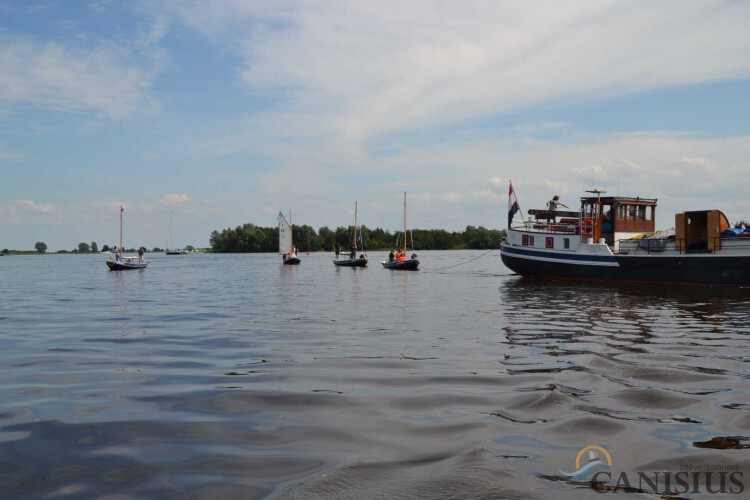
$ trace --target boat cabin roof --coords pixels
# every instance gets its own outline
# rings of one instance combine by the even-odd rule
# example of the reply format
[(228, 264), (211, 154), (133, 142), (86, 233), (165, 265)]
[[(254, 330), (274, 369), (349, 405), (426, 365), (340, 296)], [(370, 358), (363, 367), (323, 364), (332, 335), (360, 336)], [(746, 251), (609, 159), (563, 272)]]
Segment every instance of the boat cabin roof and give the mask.
[(600, 202), (604, 205), (621, 205), (625, 204), (629, 205), (652, 206), (657, 206), (657, 199), (652, 199), (637, 197), (624, 197), (620, 196), (596, 197), (586, 196), (588, 197), (581, 197), (582, 204), (588, 204)]

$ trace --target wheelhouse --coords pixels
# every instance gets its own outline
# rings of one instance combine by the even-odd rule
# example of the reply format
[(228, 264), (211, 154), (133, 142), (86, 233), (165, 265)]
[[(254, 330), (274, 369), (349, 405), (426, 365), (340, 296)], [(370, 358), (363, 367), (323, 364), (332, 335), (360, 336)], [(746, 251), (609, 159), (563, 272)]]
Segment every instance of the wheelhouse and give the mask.
[(635, 234), (655, 232), (655, 216), (657, 200), (637, 197), (608, 197), (592, 196), (581, 198), (582, 236), (592, 237), (594, 241), (599, 241), (603, 238), (606, 244), (612, 247), (616, 247), (619, 240), (631, 238)]

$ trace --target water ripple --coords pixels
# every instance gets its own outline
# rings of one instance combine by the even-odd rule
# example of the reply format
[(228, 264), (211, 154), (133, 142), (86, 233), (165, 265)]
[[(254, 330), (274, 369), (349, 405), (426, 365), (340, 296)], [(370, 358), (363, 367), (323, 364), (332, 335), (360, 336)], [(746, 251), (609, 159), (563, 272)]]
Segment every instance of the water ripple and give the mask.
[[(520, 279), (501, 266), (496, 254), (445, 271), (394, 274), (374, 266), (356, 271), (332, 268), (329, 255), (313, 254), (294, 270), (280, 266), (276, 255), (190, 255), (176, 260), (156, 255), (145, 273), (110, 273), (92, 256), (4, 257), (0, 275), (4, 288), (0, 350), (0, 479), (5, 494), (15, 498), (89, 497), (326, 498), (562, 498), (598, 494), (556, 472), (574, 469), (576, 454), (589, 443), (607, 448), (619, 470), (676, 470), (689, 463), (749, 465), (750, 402), (750, 291), (554, 283)], [(419, 252), (436, 269), (480, 254), (469, 252)]]

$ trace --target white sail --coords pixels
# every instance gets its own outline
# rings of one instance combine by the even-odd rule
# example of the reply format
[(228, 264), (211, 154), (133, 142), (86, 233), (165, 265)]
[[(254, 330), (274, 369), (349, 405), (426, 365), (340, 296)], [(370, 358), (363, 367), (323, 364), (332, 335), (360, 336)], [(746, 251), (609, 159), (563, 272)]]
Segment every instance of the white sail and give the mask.
[(291, 226), (284, 216), (280, 211), (278, 218), (279, 232), (279, 254), (284, 254), (292, 252), (292, 231)]

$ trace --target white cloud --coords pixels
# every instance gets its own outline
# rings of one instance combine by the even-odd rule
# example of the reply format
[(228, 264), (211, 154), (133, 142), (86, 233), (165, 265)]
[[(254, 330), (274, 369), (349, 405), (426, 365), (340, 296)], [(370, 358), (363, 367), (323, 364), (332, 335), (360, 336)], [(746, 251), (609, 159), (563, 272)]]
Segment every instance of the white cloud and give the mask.
[(163, 196), (158, 202), (165, 203), (174, 203), (178, 204), (191, 203), (192, 201), (188, 195), (183, 193), (180, 194), (176, 193), (171, 193)]
[(683, 157), (676, 159), (677, 162), (681, 162), (693, 166), (707, 168), (705, 169), (710, 169), (714, 167), (713, 162), (705, 158), (699, 157)]
[(26, 158), (26, 154), (22, 152), (5, 150), (0, 149), (0, 161), (18, 161)]
[(56, 211), (55, 207), (51, 203), (41, 202), (35, 202), (31, 200), (19, 200), (15, 202), (16, 206), (23, 210), (27, 210), (31, 212), (38, 213), (43, 213), (50, 214)]
[(518, 133), (524, 135), (546, 135), (558, 133), (570, 128), (570, 124), (561, 122), (540, 122), (538, 123), (530, 123), (517, 126), (513, 129)]
[(0, 100), (5, 101), (31, 103), (42, 108), (62, 111), (99, 112), (116, 119), (127, 118), (150, 100), (147, 91), (155, 75), (140, 68), (130, 60), (130, 55), (125, 50), (106, 43), (94, 48), (79, 48), (55, 42), (41, 42), (20, 36), (0, 35), (0, 66), (3, 70), (0, 74)]
[[(444, 138), (430, 134), (451, 125), (504, 114), (523, 108), (576, 100), (589, 101), (662, 88), (750, 77), (750, 38), (745, 34), (750, 4), (670, 1), (645, 4), (610, 0), (571, 3), (549, 2), (366, 2), (332, 1), (319, 4), (293, 0), (263, 2), (227, 0), (171, 1), (179, 19), (203, 33), (221, 49), (234, 48), (240, 59), (238, 79), (252, 94), (269, 96), (275, 105), (229, 126), (211, 144), (215, 153), (246, 152), (269, 158), (273, 168), (252, 173), (252, 184), (264, 197), (264, 206), (306, 203), (310, 219), (328, 222), (333, 208), (319, 197), (363, 196), (377, 192), (367, 206), (385, 217), (377, 222), (386, 224), (395, 202), (388, 201), (388, 193), (410, 192), (416, 203), (430, 204), (423, 221), (438, 227), (457, 227), (496, 215), (496, 207), (482, 208), (474, 195), (491, 185), (502, 198), (502, 181), (511, 178), (522, 199), (538, 198), (540, 204), (559, 193), (570, 205), (584, 189), (621, 186), (644, 196), (692, 190), (692, 184), (679, 179), (683, 171), (675, 158), (708, 157), (722, 168), (739, 160), (723, 153), (721, 160), (696, 151), (705, 142), (673, 131), (639, 131), (629, 134), (590, 134), (564, 122), (539, 120), (494, 131), (469, 127), (465, 133)], [(364, 172), (379, 175), (377, 182), (352, 188), (350, 178)], [(373, 143), (385, 143), (389, 154), (373, 156)], [(725, 182), (714, 173), (710, 186)]]
[(96, 0), (94, 1), (88, 1), (88, 5), (93, 11), (101, 13), (105, 11), (108, 6), (110, 5), (112, 0)]
[[(557, 2), (372, 2), (330, 1), (323, 5), (300, 1), (252, 2), (217, 0), (196, 3), (176, 1), (182, 19), (220, 43), (239, 47), (244, 61), (239, 78), (254, 91), (281, 90), (288, 103), (262, 122), (274, 130), (298, 131), (302, 135), (337, 133), (353, 139), (365, 139), (382, 134), (507, 112), (517, 108), (570, 97), (600, 98), (669, 86), (750, 77), (750, 38), (746, 34), (746, 19), (750, 18), (750, 3), (718, 4), (714, 1), (638, 3), (613, 1)], [(545, 126), (560, 129), (564, 124), (550, 123)]]
[(26, 224), (55, 223), (60, 220), (60, 212), (56, 206), (48, 202), (38, 202), (27, 199), (4, 203), (0, 203), (0, 221), (5, 224)]

